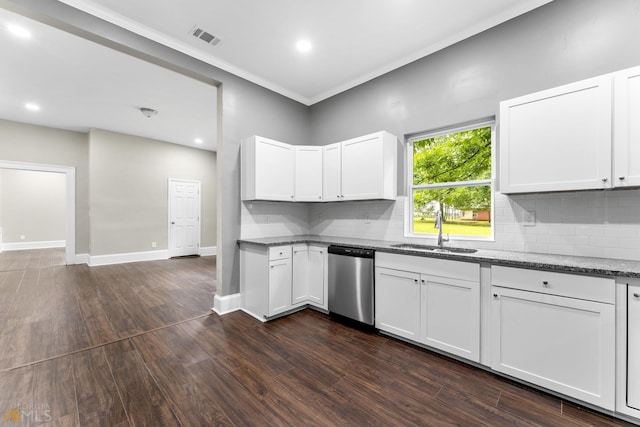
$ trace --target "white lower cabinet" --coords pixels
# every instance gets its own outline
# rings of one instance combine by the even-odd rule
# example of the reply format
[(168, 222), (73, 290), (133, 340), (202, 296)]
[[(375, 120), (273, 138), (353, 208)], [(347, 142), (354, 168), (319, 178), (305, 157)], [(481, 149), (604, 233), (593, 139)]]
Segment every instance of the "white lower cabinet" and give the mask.
[(327, 277), (327, 247), (321, 246), (303, 244), (293, 246), (293, 269), (292, 286), (291, 305), (296, 306), (310, 304), (327, 310), (327, 292), (328, 288)]
[(268, 316), (273, 316), (285, 312), (291, 308), (292, 276), (291, 266), (292, 262), (291, 258), (269, 261), (268, 284), (269, 289), (268, 294)]
[(240, 283), (241, 305), (242, 310), (262, 321), (307, 305), (311, 305), (327, 310), (328, 284), (327, 247), (313, 244), (299, 244), (292, 246), (283, 246), (269, 247), (243, 243), (240, 247)]
[(419, 281), (420, 275), (415, 273), (379, 267), (375, 267), (375, 327), (379, 329), (417, 342), (420, 337), (420, 285)]
[[(610, 410), (614, 410), (615, 398), (615, 283), (613, 279), (591, 277), (506, 267), (492, 267), (491, 347), (492, 369), (552, 390)], [(570, 291), (573, 297), (563, 296)]]
[(377, 329), (477, 362), (480, 358), (480, 271), (479, 264), (466, 262), (382, 253), (378, 252), (376, 256), (375, 298), (376, 304), (375, 321)]
[(634, 285), (630, 284), (627, 291), (627, 405), (636, 410), (640, 410), (640, 282)]
[(479, 281), (462, 280), (444, 277), (421, 275), (421, 342), (425, 344), (465, 358), (476, 362), (480, 362), (480, 290)]

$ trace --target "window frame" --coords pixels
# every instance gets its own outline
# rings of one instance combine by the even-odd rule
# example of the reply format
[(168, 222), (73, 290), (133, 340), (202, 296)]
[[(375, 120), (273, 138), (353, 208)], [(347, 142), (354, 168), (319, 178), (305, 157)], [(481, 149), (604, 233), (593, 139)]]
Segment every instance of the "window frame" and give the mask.
[[(406, 139), (406, 191), (404, 219), (404, 233), (405, 237), (425, 239), (435, 239), (435, 235), (414, 232), (413, 227), (414, 190), (431, 190), (441, 188), (449, 188), (479, 186), (490, 186), (491, 200), (491, 207), (490, 218), (491, 232), (489, 236), (451, 235), (449, 239), (460, 241), (495, 241), (495, 211), (494, 206), (495, 202), (496, 166), (496, 121), (494, 116), (479, 120), (408, 135)], [(414, 142), (443, 135), (471, 130), (485, 127), (491, 127), (491, 177), (487, 179), (429, 184), (413, 185), (413, 146)]]

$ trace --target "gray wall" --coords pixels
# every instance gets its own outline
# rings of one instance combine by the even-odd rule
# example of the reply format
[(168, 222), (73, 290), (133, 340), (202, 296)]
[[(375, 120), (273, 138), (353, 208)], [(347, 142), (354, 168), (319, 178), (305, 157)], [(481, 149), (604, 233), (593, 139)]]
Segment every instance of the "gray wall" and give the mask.
[[(90, 133), (89, 167), (90, 173), (91, 255), (101, 255), (168, 249), (168, 178), (196, 180), (201, 182), (201, 246), (216, 246), (216, 153), (139, 137), (101, 130), (93, 129)], [(157, 247), (152, 249), (151, 242), (157, 242)]]
[(0, 120), (0, 159), (2, 160), (76, 167), (76, 253), (89, 253), (89, 181), (88, 158), (88, 145), (87, 134), (19, 123), (4, 120)]
[[(65, 233), (66, 203), (66, 175), (61, 173), (5, 169), (0, 171), (1, 178), (0, 183), (0, 199), (1, 219), (0, 224), (3, 230), (3, 243), (64, 241), (66, 237)], [(25, 240), (20, 239), (21, 234), (25, 236)]]
[(551, 3), (367, 83), (326, 100), (311, 107), (311, 132), (313, 143), (320, 145), (384, 129), (401, 136), (498, 114), (498, 101), (640, 64), (640, 2), (635, 0), (556, 0)]
[(218, 291), (221, 295), (233, 294), (239, 291), (239, 259), (236, 241), (240, 236), (239, 145), (241, 139), (257, 134), (294, 143), (308, 139), (309, 127), (309, 109), (305, 106), (212, 66), (127, 31), (56, 1), (26, 0), (8, 0), (15, 11), (57, 25), (75, 33), (85, 33), (84, 35), (171, 68), (209, 78), (213, 84), (219, 84), (218, 95), (218, 125), (219, 133), (217, 162), (218, 208), (218, 233), (217, 237), (218, 257), (217, 261)]

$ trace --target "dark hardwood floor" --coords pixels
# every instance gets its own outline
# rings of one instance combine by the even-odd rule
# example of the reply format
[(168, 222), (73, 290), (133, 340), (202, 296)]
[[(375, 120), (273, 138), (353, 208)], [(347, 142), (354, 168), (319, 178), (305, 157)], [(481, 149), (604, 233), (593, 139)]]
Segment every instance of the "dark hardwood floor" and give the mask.
[(153, 262), (133, 263), (89, 268), (85, 265), (64, 266), (64, 248), (22, 251), (4, 251), (0, 255), (0, 371), (107, 343), (209, 313), (212, 306), (215, 289), (215, 257), (187, 258)]
[[(310, 309), (264, 324), (239, 311), (223, 316), (202, 313), (202, 308), (211, 306), (211, 289), (215, 266), (210, 258), (94, 267), (41, 267), (39, 271), (5, 272), (2, 281), (30, 288), (46, 282), (52, 289), (40, 291), (48, 297), (28, 312), (28, 338), (11, 339), (4, 331), (6, 323), (3, 316), (2, 360), (12, 360), (12, 350), (26, 356), (32, 351), (42, 355), (82, 343), (92, 347), (21, 366), (0, 371), (0, 425), (85, 426), (306, 426), (456, 426), (616, 426), (629, 425), (447, 358), (375, 333), (352, 329)], [(210, 286), (205, 306), (196, 301), (206, 283)], [(11, 422), (17, 408), (25, 422)], [(31, 288), (22, 299), (28, 300), (39, 292)], [(60, 306), (75, 301), (76, 308)], [(45, 332), (40, 342), (34, 337)]]

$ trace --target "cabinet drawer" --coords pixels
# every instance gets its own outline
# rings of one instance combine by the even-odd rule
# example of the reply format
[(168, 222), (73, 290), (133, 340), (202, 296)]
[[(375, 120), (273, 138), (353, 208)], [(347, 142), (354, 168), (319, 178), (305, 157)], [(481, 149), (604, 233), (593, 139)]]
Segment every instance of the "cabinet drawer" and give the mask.
[(380, 252), (376, 252), (375, 257), (375, 265), (378, 266), (398, 270), (411, 271), (432, 276), (436, 276), (445, 277), (453, 279), (465, 280), (478, 282), (480, 279), (480, 265), (477, 263), (443, 259)]
[(491, 280), (493, 286), (510, 288), (568, 297), (611, 304), (615, 304), (615, 280), (611, 278), (605, 278), (553, 272), (497, 266), (492, 266), (491, 271)]
[(269, 261), (281, 259), (291, 258), (292, 254), (292, 246), (279, 246), (275, 247), (269, 247)]

